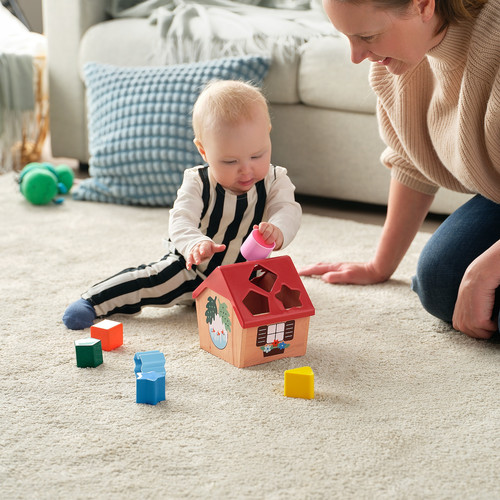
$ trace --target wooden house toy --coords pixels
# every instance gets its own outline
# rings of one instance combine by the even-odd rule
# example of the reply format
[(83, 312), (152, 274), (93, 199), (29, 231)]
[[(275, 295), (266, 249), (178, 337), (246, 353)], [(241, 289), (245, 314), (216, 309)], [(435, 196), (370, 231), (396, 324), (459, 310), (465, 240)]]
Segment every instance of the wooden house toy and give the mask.
[(101, 340), (103, 350), (110, 351), (122, 345), (123, 343), (123, 324), (121, 323), (109, 320), (104, 320), (90, 327), (91, 337)]
[(314, 315), (315, 310), (291, 259), (288, 255), (262, 260), (257, 260), (222, 266), (214, 270), (193, 293), (196, 304), (200, 343), (201, 348), (238, 367), (246, 367), (288, 357), (303, 356), (306, 351), (310, 315)]

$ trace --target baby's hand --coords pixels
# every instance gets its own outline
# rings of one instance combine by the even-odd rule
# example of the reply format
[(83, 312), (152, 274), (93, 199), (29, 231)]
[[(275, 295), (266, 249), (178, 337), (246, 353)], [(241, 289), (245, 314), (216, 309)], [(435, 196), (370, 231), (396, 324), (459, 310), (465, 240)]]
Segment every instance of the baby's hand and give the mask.
[(217, 244), (212, 241), (204, 240), (194, 246), (189, 253), (186, 259), (186, 267), (188, 270), (192, 268), (193, 265), (198, 265), (203, 261), (212, 257), (214, 254), (225, 250), (226, 246), (223, 244)]
[(270, 245), (275, 243), (275, 247), (274, 250), (278, 250), (282, 247), (283, 243), (283, 235), (281, 230), (277, 227), (270, 223), (266, 222), (262, 222), (258, 225), (255, 225), (254, 228), (259, 230), (259, 232), (266, 243)]

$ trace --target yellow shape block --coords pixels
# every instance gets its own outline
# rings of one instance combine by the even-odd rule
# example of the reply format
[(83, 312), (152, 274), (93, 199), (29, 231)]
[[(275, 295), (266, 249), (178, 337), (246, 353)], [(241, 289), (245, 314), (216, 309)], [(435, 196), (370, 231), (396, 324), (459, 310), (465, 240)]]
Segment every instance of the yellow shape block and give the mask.
[(314, 399), (314, 375), (313, 370), (308, 366), (287, 370), (284, 373), (284, 395), (288, 397), (310, 399)]

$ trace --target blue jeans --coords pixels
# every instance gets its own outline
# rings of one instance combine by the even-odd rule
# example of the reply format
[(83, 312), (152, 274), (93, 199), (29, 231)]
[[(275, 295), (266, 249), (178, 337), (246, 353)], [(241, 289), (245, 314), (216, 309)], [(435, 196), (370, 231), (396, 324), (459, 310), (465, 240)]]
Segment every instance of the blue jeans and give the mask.
[[(477, 194), (447, 218), (432, 236), (424, 248), (420, 256), (417, 268), (417, 272), (412, 281), (412, 288), (418, 295), (424, 308), (432, 315), (444, 321), (451, 323), (460, 284), (466, 270), (470, 263), (500, 239), (500, 205), (493, 202)], [(492, 319), (497, 321), (500, 304), (500, 286), (496, 291), (495, 305), (492, 314)]]

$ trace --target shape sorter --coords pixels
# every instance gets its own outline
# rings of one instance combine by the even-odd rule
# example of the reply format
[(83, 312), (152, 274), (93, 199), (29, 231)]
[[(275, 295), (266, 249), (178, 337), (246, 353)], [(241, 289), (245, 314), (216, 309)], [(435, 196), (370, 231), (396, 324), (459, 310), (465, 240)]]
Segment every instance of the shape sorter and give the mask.
[(287, 370), (284, 373), (284, 396), (290, 397), (308, 399), (314, 399), (314, 375), (313, 370), (308, 366), (303, 367)]
[(103, 350), (110, 351), (122, 345), (123, 343), (123, 324), (121, 323), (109, 320), (104, 320), (90, 327), (91, 337), (101, 340)]
[(246, 367), (288, 357), (303, 356), (306, 352), (310, 316), (315, 315), (315, 310), (292, 261), (289, 256), (281, 256), (262, 260), (256, 260), (221, 266), (215, 269), (192, 294), (196, 302), (197, 318), (201, 348), (237, 367)]
[(136, 377), (136, 402), (154, 405), (161, 401), (165, 400), (165, 358), (164, 354), (157, 350), (151, 351), (139, 352), (134, 355), (134, 360), (135, 366), (134, 370)]
[(76, 361), (78, 367), (96, 367), (103, 363), (103, 359), (101, 342), (99, 339), (89, 338), (75, 340)]

